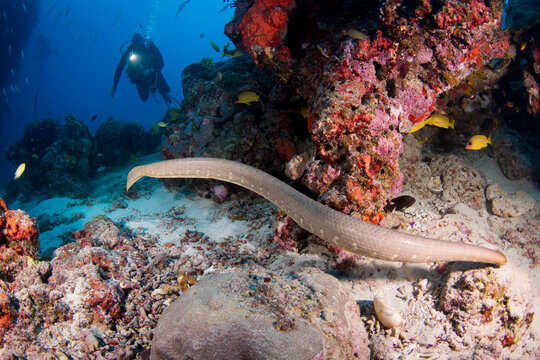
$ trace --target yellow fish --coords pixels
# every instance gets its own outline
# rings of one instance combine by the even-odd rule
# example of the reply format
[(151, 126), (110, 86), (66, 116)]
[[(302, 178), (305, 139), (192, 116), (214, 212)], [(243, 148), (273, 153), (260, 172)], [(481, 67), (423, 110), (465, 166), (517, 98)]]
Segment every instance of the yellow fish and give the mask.
[(170, 112), (168, 113), (170, 121), (175, 121), (181, 118), (182, 114), (181, 111), (175, 108), (172, 109), (168, 111)]
[(23, 173), (25, 170), (26, 165), (25, 163), (21, 163), (17, 168), (14, 175), (14, 180), (18, 179)]
[(413, 125), (413, 127), (408, 131), (406, 132), (411, 133), (412, 133), (417, 131), (421, 129), (426, 125), (428, 124), (428, 119), (427, 119)]
[(428, 139), (426, 135), (424, 138), (423, 136), (423, 138), (419, 140), (419, 144), (425, 144), (423, 143), (427, 142)]
[(240, 103), (249, 104), (252, 102), (259, 102), (261, 101), (259, 95), (254, 92), (250, 91), (244, 91), (238, 95), (238, 97), (235, 103)]
[(246, 53), (238, 49), (232, 49), (234, 50), (230, 50), (224, 51), (222, 56), (231, 57), (231, 58), (238, 57), (246, 55)]
[(157, 125), (160, 127), (166, 127), (167, 125), (165, 122), (161, 121), (162, 122), (158, 122)]
[(223, 76), (221, 72), (218, 72), (217, 75), (218, 81), (221, 81)]
[(308, 108), (304, 106), (305, 107), (301, 107), (299, 111), (300, 115), (305, 119), (307, 119), (309, 115)]
[(473, 150), (479, 150), (485, 147), (489, 144), (492, 145), (491, 136), (487, 137), (484, 135), (476, 135), (472, 137), (471, 137), (468, 142), (466, 146), (466, 149)]
[(210, 43), (213, 49), (217, 52), (221, 51), (220, 50), (219, 46), (215, 43), (212, 41), (210, 41)]
[(365, 32), (359, 31), (353, 28), (346, 30), (348, 36), (349, 36), (357, 40), (364, 40), (369, 38), (369, 37)]
[(431, 125), (447, 129), (449, 128), (454, 129), (455, 120), (451, 120), (447, 117), (444, 115), (437, 113), (435, 113), (428, 118), (427, 121), (428, 124)]

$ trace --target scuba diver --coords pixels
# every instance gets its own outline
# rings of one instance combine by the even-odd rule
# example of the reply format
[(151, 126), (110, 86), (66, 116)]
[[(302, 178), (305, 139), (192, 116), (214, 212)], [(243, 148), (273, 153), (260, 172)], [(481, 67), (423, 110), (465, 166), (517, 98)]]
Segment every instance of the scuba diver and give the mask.
[(121, 74), (127, 63), (126, 74), (136, 86), (138, 91), (139, 96), (144, 102), (148, 99), (150, 92), (154, 93), (157, 89), (170, 109), (173, 105), (180, 108), (178, 103), (173, 97), (169, 95), (170, 89), (161, 72), (164, 65), (163, 59), (159, 50), (148, 36), (144, 36), (139, 33), (135, 33), (132, 37), (131, 43), (123, 53), (115, 71), (113, 84), (110, 95), (113, 97)]

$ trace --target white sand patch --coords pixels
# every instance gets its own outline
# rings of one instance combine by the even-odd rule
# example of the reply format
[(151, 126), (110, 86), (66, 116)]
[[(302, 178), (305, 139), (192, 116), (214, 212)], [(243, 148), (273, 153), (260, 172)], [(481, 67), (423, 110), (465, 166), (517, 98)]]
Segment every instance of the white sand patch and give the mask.
[[(118, 209), (106, 215), (116, 222), (124, 221), (124, 225), (131, 229), (141, 228), (146, 232), (157, 236), (162, 243), (174, 242), (183, 236), (186, 230), (200, 232), (207, 236), (214, 241), (221, 241), (225, 237), (245, 234), (249, 230), (247, 221), (233, 221), (227, 216), (216, 216), (218, 204), (205, 198), (201, 198), (194, 201), (187, 198), (186, 192), (172, 193), (161, 187), (151, 195), (128, 201), (127, 209)], [(170, 209), (186, 207), (178, 221), (171, 220)]]
[[(89, 202), (76, 199), (64, 198), (52, 198), (37, 203), (17, 204), (31, 216), (37, 218), (42, 222), (48, 220), (55, 223), (52, 229), (40, 232), (40, 252), (63, 245), (63, 238), (68, 234), (82, 229), (86, 222), (99, 215), (104, 215), (132, 230), (141, 230), (157, 237), (159, 241), (165, 243), (178, 241), (182, 237), (186, 230), (201, 232), (212, 240), (218, 242), (229, 236), (241, 236), (249, 231), (248, 222), (239, 220), (233, 221), (227, 216), (216, 216), (219, 205), (208, 199), (202, 198), (195, 200), (190, 200), (186, 197), (187, 192), (171, 193), (160, 186), (152, 194), (133, 200), (123, 199), (127, 207), (110, 210), (113, 201), (119, 199), (112, 196), (103, 197)], [(170, 213), (173, 208), (185, 208), (179, 219)]]

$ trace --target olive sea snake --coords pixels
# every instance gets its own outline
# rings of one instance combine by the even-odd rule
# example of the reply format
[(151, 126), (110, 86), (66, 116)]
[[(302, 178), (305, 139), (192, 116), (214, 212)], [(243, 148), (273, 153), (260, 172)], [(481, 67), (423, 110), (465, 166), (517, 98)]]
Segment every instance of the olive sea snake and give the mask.
[(300, 226), (331, 244), (348, 251), (373, 258), (393, 261), (419, 263), (441, 261), (469, 261), (503, 265), (507, 263), (506, 256), (499, 251), (464, 243), (433, 239), (406, 233), (371, 224), (335, 210), (315, 201), (274, 177), (260, 170), (238, 162), (214, 158), (184, 158), (163, 161), (135, 167), (128, 173), (126, 186), (127, 190), (138, 180), (145, 176), (156, 178), (204, 178), (225, 181), (244, 187), (266, 198), (284, 211)]

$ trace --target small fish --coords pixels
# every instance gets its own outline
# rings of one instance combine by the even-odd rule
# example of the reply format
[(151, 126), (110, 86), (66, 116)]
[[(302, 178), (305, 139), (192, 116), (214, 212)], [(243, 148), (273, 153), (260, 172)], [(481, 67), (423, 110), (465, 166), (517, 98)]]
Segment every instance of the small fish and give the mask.
[(67, 17), (70, 11), (70, 7), (69, 4), (66, 8), (66, 12), (65, 13), (66, 17)]
[(2, 14), (6, 21), (7, 19), (8, 21), (8, 19), (7, 15), (5, 11), (3, 11)]
[(76, 32), (73, 36), (71, 42), (72, 40), (72, 42), (78, 38), (79, 34), (79, 32)]
[(38, 154), (35, 154), (35, 152), (32, 156), (32, 158), (37, 159), (39, 158)]
[(101, 172), (105, 170), (107, 168), (103, 166), (101, 166), (97, 168), (96, 171), (97, 172)]
[(109, 116), (107, 120), (109, 121), (113, 120), (113, 116)]
[(21, 163), (17, 168), (14, 175), (14, 180), (18, 179), (22, 175), (25, 170), (26, 165), (25, 163)]
[(12, 76), (13, 77), (17, 76), (16, 75), (13, 69), (10, 69), (10, 73)]
[(505, 106), (509, 108), (513, 108), (515, 106), (513, 102), (509, 101), (508, 100), (505, 104)]
[(395, 210), (400, 211), (413, 205), (416, 201), (414, 197), (407, 195), (401, 195), (391, 200), (383, 209), (387, 212), (391, 212)]
[(428, 119), (426, 119), (424, 120), (413, 125), (413, 127), (406, 133), (413, 133), (421, 129), (426, 125), (428, 124)]
[(56, 17), (54, 22), (56, 23), (62, 15), (63, 14), (63, 10), (59, 10)]
[(164, 122), (162, 121), (157, 123), (158, 126), (163, 128), (167, 126), (168, 125)]
[(27, 86), (31, 85), (29, 84), (29, 80), (28, 77), (25, 77), (25, 82)]
[(68, 28), (75, 22), (76, 18), (74, 17), (66, 26), (66, 28)]
[(98, 153), (97, 155), (98, 157), (102, 157), (105, 155), (102, 153)]
[(250, 91), (244, 91), (238, 95), (237, 100), (234, 102), (237, 103), (249, 104), (252, 102), (259, 102), (261, 101), (259, 95), (254, 92)]
[(201, 38), (205, 36), (205, 35), (206, 34), (202, 33), (200, 34), (199, 35), (200, 39)]
[(175, 121), (179, 119), (182, 115), (181, 111), (175, 108), (172, 109), (168, 111), (170, 112), (168, 113), (170, 121)]
[(54, 2), (50, 7), (46, 15), (47, 16), (51, 15), (50, 14), (54, 9), (56, 5), (56, 2)]
[(97, 117), (99, 115), (95, 114), (97, 115), (93, 115), (91, 119), (91, 121), (94, 121)]
[(221, 9), (217, 12), (220, 13), (226, 10), (229, 6), (229, 4), (226, 5)]
[(2, 92), (5, 97), (7, 97), (7, 92), (5, 88), (4, 89), (3, 87)]
[(21, 93), (21, 92), (17, 85), (14, 85), (14, 92)]
[(300, 115), (305, 119), (308, 119), (309, 115), (309, 111), (307, 107), (303, 106), (305, 107), (301, 107), (299, 111)]
[(21, 57), (24, 61), (25, 55), (24, 57), (24, 52), (25, 51), (21, 50)]
[(427, 143), (428, 137), (426, 136), (424, 137), (418, 141), (420, 145), (421, 144), (424, 144), (426, 141)]
[(223, 77), (222, 73), (220, 72), (218, 72), (217, 75), (218, 81), (221, 81)]
[(489, 144), (490, 145), (492, 144), (491, 137), (491, 136), (487, 137), (484, 135), (476, 135), (472, 137), (471, 137), (468, 142), (466, 146), (466, 149), (473, 150), (479, 150), (485, 147)]
[(351, 28), (346, 31), (347, 35), (357, 40), (362, 40), (369, 39), (369, 35), (364, 32), (356, 30), (357, 29)]
[(520, 50), (520, 51), (524, 51), (527, 45), (527, 42), (525, 42), (521, 45)]
[(25, 13), (27, 13), (27, 8), (25, 4), (23, 3), (22, 2), (22, 6)]
[(219, 46), (215, 43), (212, 41), (210, 41), (210, 43), (213, 49), (217, 52), (221, 51), (220, 50)]
[(454, 129), (455, 120), (450, 120), (449, 118), (444, 115), (437, 113), (436, 113), (432, 115), (427, 119), (427, 124), (447, 129), (449, 128)]
[(12, 56), (12, 48), (10, 44), (8, 47), (9, 58), (10, 57)]
[(232, 57), (230, 58), (238, 57), (246, 55), (246, 53), (238, 49), (234, 49), (232, 50), (228, 50), (224, 51), (222, 56), (225, 57)]
[(177, 17), (184, 8), (190, 1), (191, 0), (185, 0), (185, 1), (181, 3), (178, 7), (177, 11), (175, 15), (175, 19)]
[(112, 28), (119, 20), (122, 14), (122, 12), (119, 12), (111, 25)]
[(136, 160), (136, 159), (140, 157), (140, 153), (134, 153), (136, 154), (131, 154), (131, 155), (128, 160), (128, 162), (132, 162)]

